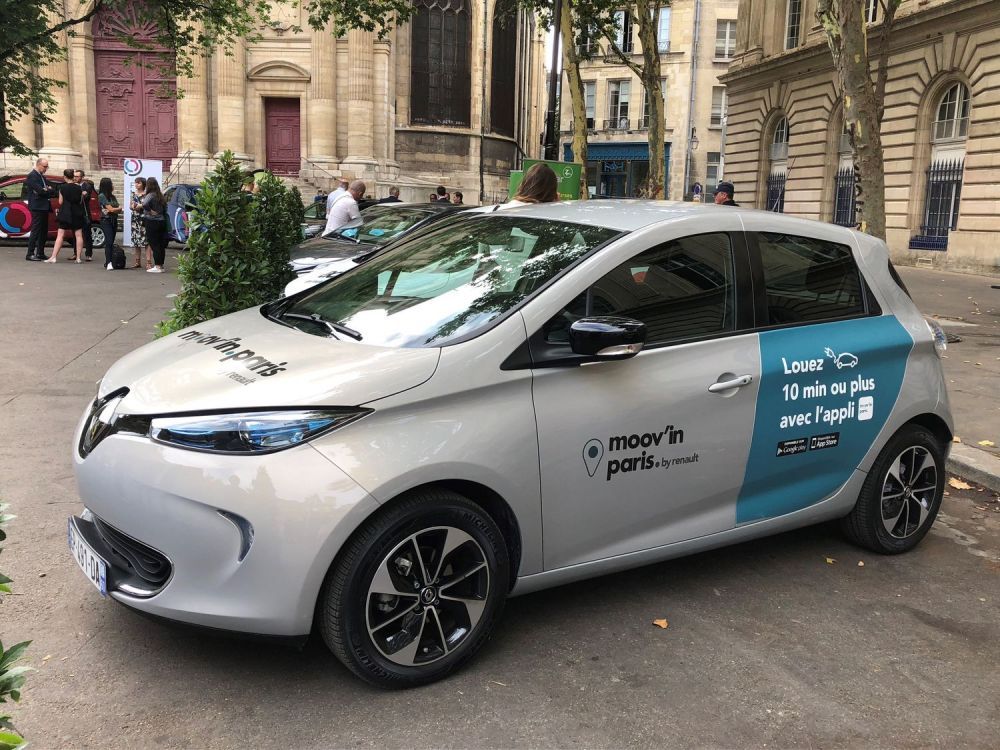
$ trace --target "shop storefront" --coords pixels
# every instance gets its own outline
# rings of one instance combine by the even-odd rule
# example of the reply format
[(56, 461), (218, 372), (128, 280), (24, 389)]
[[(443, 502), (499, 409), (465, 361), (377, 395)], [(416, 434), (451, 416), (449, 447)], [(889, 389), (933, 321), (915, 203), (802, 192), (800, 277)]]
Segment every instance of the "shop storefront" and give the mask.
[[(639, 197), (649, 172), (649, 150), (647, 141), (627, 143), (588, 143), (587, 180), (590, 197), (627, 198)], [(669, 184), (669, 170), (671, 145), (668, 141), (665, 145), (665, 165), (664, 184)], [(564, 144), (564, 161), (573, 161), (572, 144)]]

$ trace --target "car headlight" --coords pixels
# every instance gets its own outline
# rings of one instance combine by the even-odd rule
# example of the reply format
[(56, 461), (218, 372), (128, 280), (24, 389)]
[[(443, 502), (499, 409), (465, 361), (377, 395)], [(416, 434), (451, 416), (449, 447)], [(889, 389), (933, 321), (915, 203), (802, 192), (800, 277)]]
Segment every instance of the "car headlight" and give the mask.
[(155, 417), (151, 419), (148, 435), (155, 441), (188, 449), (209, 452), (235, 454), (262, 454), (289, 448), (362, 418), (372, 410), (352, 408), (348, 409), (315, 409), (195, 415), (170, 417)]

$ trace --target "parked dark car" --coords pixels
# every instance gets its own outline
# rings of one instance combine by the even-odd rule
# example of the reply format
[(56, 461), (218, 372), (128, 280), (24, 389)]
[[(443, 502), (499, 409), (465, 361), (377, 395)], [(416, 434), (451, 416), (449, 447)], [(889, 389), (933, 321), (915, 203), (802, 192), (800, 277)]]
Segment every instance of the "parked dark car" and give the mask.
[[(10, 175), (0, 177), (0, 239), (27, 240), (30, 230), (31, 216), (27, 206), (27, 191), (25, 185), (27, 175)], [(89, 197), (88, 208), (92, 222), (91, 229), (94, 246), (102, 246), (104, 242), (104, 233), (100, 226), (100, 211), (96, 194)], [(49, 214), (48, 240), (54, 240), (57, 232), (56, 215), (58, 207), (58, 197), (51, 199), (52, 209)], [(45, 175), (46, 181), (54, 186), (61, 184), (65, 181), (61, 176)]]
[(332, 260), (345, 259), (368, 254), (396, 239), (434, 223), (451, 214), (468, 207), (448, 204), (393, 203), (389, 204), (375, 204), (362, 209), (360, 219), (337, 229), (328, 234), (308, 239), (291, 250), (291, 265), (297, 274), (308, 273), (318, 265)]
[(168, 239), (182, 244), (186, 243), (189, 236), (189, 211), (194, 206), (197, 194), (200, 189), (200, 185), (179, 183), (168, 186), (164, 193), (164, 197), (167, 202), (167, 212), (168, 226), (167, 231)]

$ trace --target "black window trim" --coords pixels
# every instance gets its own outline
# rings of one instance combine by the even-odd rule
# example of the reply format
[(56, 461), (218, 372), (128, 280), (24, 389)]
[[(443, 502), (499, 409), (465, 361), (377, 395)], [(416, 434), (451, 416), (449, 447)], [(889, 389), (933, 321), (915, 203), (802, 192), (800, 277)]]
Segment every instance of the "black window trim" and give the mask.
[(859, 278), (861, 295), (865, 309), (863, 313), (791, 323), (759, 324), (768, 319), (767, 311), (766, 290), (760, 246), (758, 238), (762, 231), (745, 231), (755, 294), (754, 332), (762, 332), (842, 321), (882, 316), (882, 310), (870, 287), (862, 269), (855, 256), (855, 248), (850, 244), (789, 232), (784, 233), (820, 242), (828, 242), (848, 248)]
[[(659, 350), (706, 341), (717, 340), (753, 333), (755, 288), (752, 277), (746, 233), (740, 230), (726, 231), (717, 230), (683, 235), (667, 241), (713, 234), (725, 234), (729, 238), (733, 253), (733, 270), (736, 324), (733, 330), (672, 340), (644, 346), (643, 352)], [(571, 367), (594, 361), (593, 358), (573, 354), (568, 345), (548, 343), (544, 337), (544, 324), (537, 329), (501, 364), (501, 370), (530, 369), (539, 369), (555, 367)], [(667, 242), (650, 246), (638, 251), (622, 262), (627, 262), (641, 254), (656, 249)], [(589, 291), (592, 285), (583, 291)]]

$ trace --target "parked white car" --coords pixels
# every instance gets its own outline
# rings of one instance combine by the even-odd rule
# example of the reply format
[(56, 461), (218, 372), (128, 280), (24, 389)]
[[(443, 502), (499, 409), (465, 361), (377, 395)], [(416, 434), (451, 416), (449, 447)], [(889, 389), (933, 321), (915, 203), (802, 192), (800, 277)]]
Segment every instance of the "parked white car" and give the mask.
[(310, 293), (207, 322), (148, 344), (120, 360), (106, 374), (75, 435), (75, 467), (85, 511), (69, 519), (69, 544), (78, 562), (99, 592), (144, 613), (214, 628), (300, 638), (317, 628), (340, 661), (365, 680), (383, 686), (419, 685), (445, 676), (474, 655), (493, 631), (506, 597), (833, 519), (865, 548), (887, 554), (909, 551), (927, 533), (940, 507), (952, 425), (939, 358), (944, 336), (923, 320), (889, 263), (884, 243), (844, 228), (743, 209), (685, 204), (596, 201), (552, 204), (470, 215), (404, 241)]

